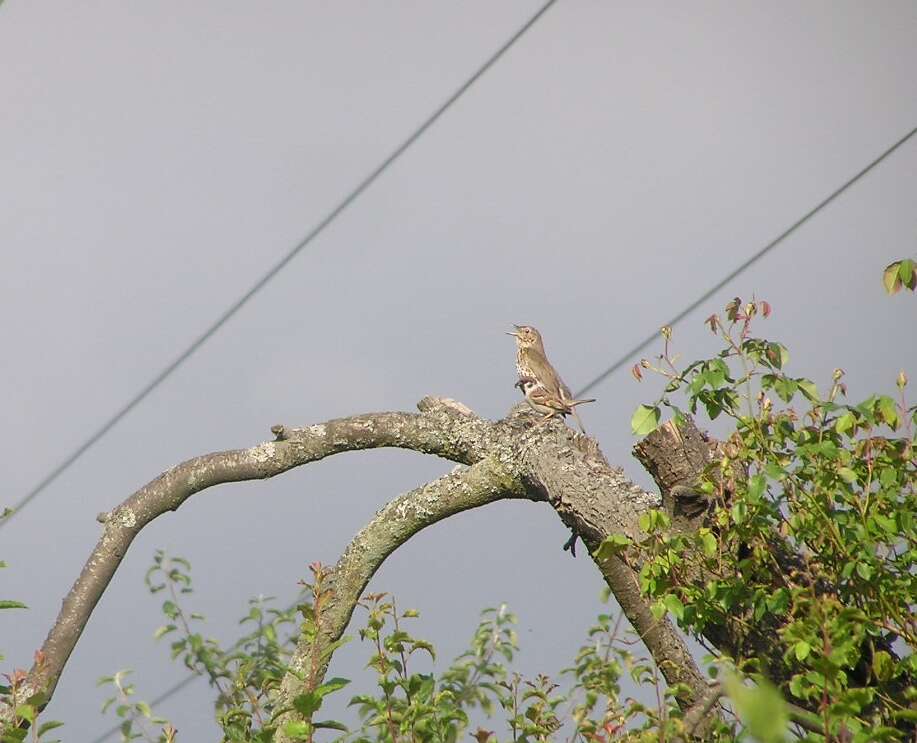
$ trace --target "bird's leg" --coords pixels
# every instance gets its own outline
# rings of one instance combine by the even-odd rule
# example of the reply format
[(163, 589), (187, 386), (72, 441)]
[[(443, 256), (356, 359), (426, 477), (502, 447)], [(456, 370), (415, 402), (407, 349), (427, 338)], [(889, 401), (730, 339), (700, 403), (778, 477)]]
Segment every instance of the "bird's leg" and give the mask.
[(551, 413), (545, 414), (540, 420), (535, 423), (535, 426), (538, 427), (545, 425), (558, 415), (552, 411)]
[(565, 551), (569, 550), (571, 554), (575, 559), (576, 555), (576, 544), (578, 537), (578, 533), (574, 527), (571, 531), (571, 536), (563, 546), (563, 550)]

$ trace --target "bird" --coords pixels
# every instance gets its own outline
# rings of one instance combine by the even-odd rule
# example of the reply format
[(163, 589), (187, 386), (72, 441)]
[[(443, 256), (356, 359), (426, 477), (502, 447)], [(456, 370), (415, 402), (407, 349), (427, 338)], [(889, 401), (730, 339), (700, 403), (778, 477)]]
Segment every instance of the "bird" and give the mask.
[(549, 391), (546, 387), (531, 377), (522, 377), (515, 384), (523, 393), (529, 406), (538, 413), (542, 413), (544, 417), (537, 425), (542, 424), (557, 416), (564, 417), (569, 414), (575, 413), (575, 407), (581, 404), (595, 402), (595, 399), (565, 400), (553, 391)]
[[(516, 369), (519, 380), (516, 385), (525, 393), (530, 406), (537, 410), (525, 388), (525, 380), (531, 380), (537, 384), (530, 386), (531, 393), (539, 398), (545, 395), (554, 402), (566, 404), (567, 408), (562, 413), (559, 409), (551, 415), (559, 415), (573, 414), (582, 433), (587, 433), (574, 407), (587, 401), (575, 401), (571, 392), (547, 358), (542, 338), (538, 330), (531, 326), (514, 324), (515, 332), (507, 333), (515, 337), (517, 346), (516, 361)], [(557, 408), (551, 403), (547, 403), (548, 407)], [(544, 389), (543, 394), (537, 387)], [(547, 412), (545, 409), (538, 412)]]
[[(518, 378), (516, 385), (522, 391), (529, 406), (537, 412), (544, 414), (544, 418), (535, 425), (541, 425), (556, 416), (564, 417), (568, 414), (572, 414), (576, 420), (581, 431), (585, 434), (585, 429), (576, 411), (578, 405), (595, 401), (594, 399), (574, 400), (571, 392), (547, 359), (542, 338), (538, 330), (531, 326), (514, 325), (515, 332), (507, 334), (515, 336), (517, 345), (516, 366)], [(571, 536), (563, 546), (564, 551), (568, 551), (576, 558), (576, 543), (579, 535), (575, 527), (571, 531)]]

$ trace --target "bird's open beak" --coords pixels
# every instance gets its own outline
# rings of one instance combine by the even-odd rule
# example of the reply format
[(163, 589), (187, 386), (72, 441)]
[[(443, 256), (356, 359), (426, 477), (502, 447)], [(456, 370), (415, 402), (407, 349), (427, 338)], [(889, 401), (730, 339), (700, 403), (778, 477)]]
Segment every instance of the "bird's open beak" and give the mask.
[[(506, 334), (513, 336), (518, 337), (518, 333), (516, 332), (507, 332)], [(513, 326), (518, 332), (522, 326), (516, 325), (518, 324), (513, 324)]]
[(518, 337), (518, 334), (514, 332), (506, 332), (507, 335), (512, 335), (510, 336)]

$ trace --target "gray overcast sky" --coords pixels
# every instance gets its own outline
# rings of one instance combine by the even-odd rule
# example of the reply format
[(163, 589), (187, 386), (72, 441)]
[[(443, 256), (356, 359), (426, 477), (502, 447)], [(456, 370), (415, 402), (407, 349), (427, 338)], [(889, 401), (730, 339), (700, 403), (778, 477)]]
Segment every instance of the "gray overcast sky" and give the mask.
[[(259, 443), (275, 422), (298, 425), (367, 410), (410, 409), (425, 394), (451, 395), (487, 417), (501, 417), (515, 400), (512, 340), (502, 334), (512, 322), (536, 324), (565, 379), (576, 389), (775, 236), (917, 123), (917, 4), (903, 2), (632, 3), (561, 0), (424, 138), (188, 363), (0, 533), (4, 597), (24, 600), (29, 612), (0, 612), (0, 647), (10, 664), (27, 667), (100, 530), (94, 519), (165, 468), (196, 453)], [(178, 353), (279, 258), (536, 10), (537, 2), (349, 2), (43, 3), (8, 0), (0, 10), (0, 246), (0, 341), (5, 349), (1, 389), (6, 503), (13, 503)], [(151, 639), (160, 602), (146, 595), (141, 578), (157, 546), (192, 559), (198, 590), (192, 606), (210, 617), (213, 634), (229, 640), (248, 597), (262, 592), (288, 599), (311, 560), (331, 561), (384, 501), (450, 468), (446, 463), (400, 451), (346, 454), (271, 481), (208, 490), (140, 535), (77, 647), (47, 717), (65, 720), (64, 740), (89, 740), (112, 722), (98, 716), (97, 676), (132, 667), (142, 695), (151, 698), (184, 674)], [(917, 142), (913, 140), (678, 327), (676, 346), (691, 358), (714, 350), (701, 320), (735, 294), (769, 299), (775, 313), (761, 330), (790, 346), (792, 371), (825, 382), (835, 366), (846, 368), (852, 398), (891, 388), (899, 368), (917, 378), (913, 296), (884, 297), (879, 277), (886, 262), (916, 252)], [(416, 629), (449, 657), (467, 642), (481, 607), (505, 601), (521, 615), (522, 671), (554, 673), (568, 663), (598, 608), (600, 579), (589, 559), (563, 556), (564, 527), (547, 507), (507, 502), (452, 519), (418, 536), (390, 560), (372, 585), (423, 611)], [(624, 368), (601, 384), (583, 417), (610, 459), (647, 487), (649, 480), (630, 456), (630, 412), (659, 388), (635, 383)], [(188, 741), (214, 738), (201, 682), (162, 708)], [(365, 650), (356, 642), (339, 656), (335, 672), (366, 688)]]

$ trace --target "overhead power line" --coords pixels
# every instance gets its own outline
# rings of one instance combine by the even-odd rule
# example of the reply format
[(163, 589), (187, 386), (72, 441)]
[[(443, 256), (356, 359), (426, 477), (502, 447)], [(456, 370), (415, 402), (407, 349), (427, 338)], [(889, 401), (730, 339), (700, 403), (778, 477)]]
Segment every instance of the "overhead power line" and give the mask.
[[(804, 224), (882, 162), (917, 133), (917, 126), (883, 152), (763, 247), (709, 288), (669, 320), (665, 325), (674, 326), (738, 276), (762, 258)], [(575, 393), (575, 397), (581, 397), (600, 384), (612, 374), (658, 339), (660, 333), (656, 331), (646, 337)]]
[(215, 334), (298, 255), (352, 204), (397, 160), (523, 36), (558, 0), (548, 0), (468, 78), (374, 169), (366, 176), (288, 252), (220, 315), (206, 330), (59, 464), (35, 485), (13, 508), (13, 513), (0, 524), (1, 529), (50, 485), (180, 367)]
[[(874, 168), (917, 133), (917, 127), (915, 127), (805, 214), (752, 256), (706, 291), (671, 319), (667, 324), (673, 326), (756, 262)], [(654, 332), (622, 356), (574, 395), (578, 398), (599, 384), (631, 358), (639, 353), (658, 338), (658, 332)], [(191, 674), (164, 691), (153, 701), (153, 705), (159, 704), (179, 692), (200, 676), (196, 674)], [(102, 743), (111, 735), (119, 731), (117, 725), (93, 741), (93, 743)]]

